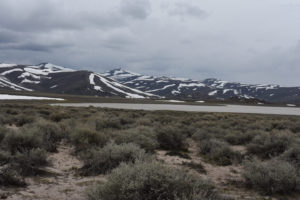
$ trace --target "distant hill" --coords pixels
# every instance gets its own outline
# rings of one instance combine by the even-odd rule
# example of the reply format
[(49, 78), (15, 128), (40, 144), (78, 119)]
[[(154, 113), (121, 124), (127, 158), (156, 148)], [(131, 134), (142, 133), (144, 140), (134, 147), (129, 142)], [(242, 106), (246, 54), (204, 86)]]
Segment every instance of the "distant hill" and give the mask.
[(131, 88), (94, 72), (82, 70), (75, 70), (47, 63), (43, 63), (41, 64), (32, 66), (28, 65), (6, 64), (0, 64), (0, 88), (24, 91), (34, 91), (67, 94), (83, 95), (104, 96), (118, 96), (128, 98), (147, 98), (154, 97), (155, 95)]
[(256, 99), (269, 102), (281, 102), (300, 103), (300, 87), (281, 87), (278, 85), (246, 84), (225, 81), (214, 79), (206, 79), (202, 81), (196, 80), (176, 78), (167, 77), (163, 76), (159, 77), (143, 75), (128, 71), (119, 68), (107, 72), (101, 75), (117, 81), (129, 87), (138, 89), (145, 92), (154, 94), (163, 97), (175, 99), (193, 99), (197, 100), (214, 99), (224, 100), (229, 99), (233, 100), (233, 99), (245, 101), (251, 101), (251, 99)]
[(0, 88), (12, 90), (25, 91), (34, 91), (52, 93), (82, 95), (109, 97), (115, 96), (127, 98), (161, 98), (202, 101), (203, 100), (216, 100), (220, 101), (225, 100), (244, 102), (262, 102), (285, 103), (300, 103), (300, 87), (282, 87), (278, 85), (246, 84), (225, 81), (214, 79), (196, 80), (177, 78), (162, 76), (148, 76), (120, 69), (115, 69), (102, 74), (85, 70), (75, 70), (47, 63), (43, 63), (36, 65), (2, 64), (0, 66)]

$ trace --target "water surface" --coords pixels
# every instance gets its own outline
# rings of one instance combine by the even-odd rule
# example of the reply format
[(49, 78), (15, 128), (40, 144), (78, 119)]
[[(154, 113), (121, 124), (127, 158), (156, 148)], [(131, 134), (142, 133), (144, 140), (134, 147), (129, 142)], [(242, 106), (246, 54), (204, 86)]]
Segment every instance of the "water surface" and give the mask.
[(176, 111), (199, 112), (218, 112), (241, 113), (247, 113), (264, 114), (287, 115), (296, 115), (300, 116), (300, 108), (292, 107), (279, 107), (257, 106), (231, 105), (214, 106), (198, 105), (192, 105), (158, 104), (140, 104), (118, 103), (62, 103), (58, 104), (52, 104), (52, 105), (76, 107), (88, 107), (90, 106), (108, 108), (124, 109), (145, 110), (169, 110)]

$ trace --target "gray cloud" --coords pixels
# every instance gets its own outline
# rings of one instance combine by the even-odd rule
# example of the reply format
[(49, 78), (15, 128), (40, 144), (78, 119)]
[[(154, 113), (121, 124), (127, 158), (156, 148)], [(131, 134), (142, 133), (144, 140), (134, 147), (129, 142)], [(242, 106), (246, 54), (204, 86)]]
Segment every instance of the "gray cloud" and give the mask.
[(143, 19), (147, 18), (150, 13), (151, 9), (150, 3), (149, 0), (122, 0), (120, 10), (122, 14), (127, 15), (134, 18), (139, 19)]
[(273, 1), (269, 0), (247, 0), (240, 2), (233, 0), (222, 1), (216, 0), (205, 1), (189, 0), (165, 0), (161, 1), (139, 0), (91, 0), (87, 1), (77, 0), (0, 0), (0, 62), (10, 62), (32, 64), (43, 62), (50, 62), (76, 68), (94, 70), (100, 72), (116, 67), (123, 67), (130, 70), (151, 75), (166, 75), (199, 79), (211, 77), (232, 81), (238, 81), (248, 83), (276, 83), (286, 85), (300, 85), (299, 75), (300, 71), (300, 29), (298, 23), (300, 16), (300, 8), (291, 4), (286, 7), (286, 0)]
[(16, 34), (13, 32), (5, 30), (1, 30), (0, 28), (0, 44), (4, 44), (8, 43), (15, 42), (19, 39), (18, 38), (17, 34)]
[(174, 8), (172, 8), (169, 12), (170, 15), (173, 15), (183, 17), (188, 16), (197, 17), (206, 17), (208, 15), (206, 11), (202, 9), (197, 6), (192, 5), (183, 3), (177, 3), (179, 4), (175, 4)]
[(12, 50), (27, 51), (31, 51), (46, 52), (50, 52), (55, 49), (62, 48), (64, 48), (70, 45), (58, 44), (50, 44), (32, 43), (9, 43), (11, 44), (0, 45), (0, 49), (5, 50)]

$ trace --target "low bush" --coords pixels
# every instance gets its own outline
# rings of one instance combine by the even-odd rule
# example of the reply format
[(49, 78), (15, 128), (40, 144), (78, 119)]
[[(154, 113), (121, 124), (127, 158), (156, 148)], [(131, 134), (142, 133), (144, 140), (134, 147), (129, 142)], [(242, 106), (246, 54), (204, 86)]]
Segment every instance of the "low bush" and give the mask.
[(0, 145), (2, 141), (7, 133), (8, 132), (10, 131), (6, 128), (1, 126), (0, 127)]
[(287, 150), (279, 157), (280, 159), (288, 162), (292, 164), (298, 169), (300, 170), (300, 148), (299, 144), (295, 145), (294, 145)]
[(267, 161), (261, 162), (257, 160), (249, 161), (245, 162), (244, 167), (243, 176), (247, 185), (253, 188), (258, 190), (264, 194), (286, 194), (292, 192), (299, 191), (300, 182), (300, 178), (296, 168), (289, 163), (281, 160), (272, 159)]
[(11, 131), (9, 135), (8, 133), (3, 140), (1, 145), (6, 149), (12, 154), (16, 154), (17, 152), (21, 152), (21, 153), (30, 151), (31, 149), (38, 148), (42, 148), (43, 141), (41, 135), (37, 135), (36, 132), (31, 129), (20, 129), (22, 130), (15, 131)]
[(14, 119), (14, 122), (13, 123), (18, 126), (22, 126), (26, 124), (28, 124), (34, 122), (35, 118), (34, 116), (23, 114), (19, 114), (21, 115), (17, 115)]
[(6, 165), (7, 166), (0, 166), (0, 186), (24, 186), (26, 185), (24, 180), (17, 171), (13, 169)]
[(247, 145), (247, 149), (248, 153), (256, 155), (260, 157), (261, 158), (265, 159), (280, 155), (282, 153), (287, 150), (290, 145), (292, 144), (293, 140), (293, 135), (287, 132), (275, 132), (277, 133), (271, 132), (262, 132), (262, 133), (255, 136), (253, 140)]
[(87, 127), (81, 126), (83, 127), (77, 127), (71, 135), (70, 138), (71, 141), (75, 146), (77, 152), (93, 147), (93, 146), (102, 147), (107, 143), (108, 139), (108, 137), (102, 132), (98, 132), (93, 129), (94, 128)]
[(91, 149), (87, 152), (84, 152), (81, 156), (82, 161), (83, 159), (84, 165), (80, 171), (82, 175), (95, 175), (104, 173), (108, 172), (113, 169), (120, 165), (120, 163), (124, 162), (128, 163), (130, 162), (134, 162), (138, 159), (144, 159), (146, 156), (144, 150), (140, 149), (140, 147), (135, 144), (130, 143), (128, 144), (122, 144), (118, 145), (113, 143), (109, 143), (102, 148), (95, 148)]
[(153, 128), (145, 126), (141, 126), (130, 129), (126, 130), (127, 131), (122, 131), (116, 134), (116, 132), (113, 137), (114, 141), (118, 144), (127, 143), (134, 143), (138, 145), (142, 148), (145, 149), (146, 152), (154, 152), (155, 149), (158, 148), (158, 143), (156, 137), (156, 135), (153, 129)]
[(225, 166), (230, 165), (236, 162), (240, 162), (242, 160), (242, 156), (239, 152), (234, 152), (227, 143), (216, 139), (209, 139), (207, 140), (203, 140), (198, 143), (199, 151), (199, 153), (205, 157), (205, 159), (209, 161), (218, 165)]
[(70, 115), (66, 114), (68, 113), (62, 112), (55, 112), (50, 115), (50, 119), (55, 122), (60, 122), (61, 120), (70, 118)]
[(229, 143), (233, 145), (243, 145), (249, 143), (255, 136), (256, 135), (252, 132), (247, 131), (247, 132), (236, 131), (232, 131), (226, 135), (225, 136), (225, 140)]
[(187, 150), (187, 145), (186, 140), (187, 136), (178, 129), (178, 128), (170, 126), (166, 126), (164, 127), (160, 127), (156, 129), (157, 135), (157, 140), (159, 144), (160, 148), (167, 150), (176, 151)]
[(48, 165), (46, 151), (42, 149), (33, 149), (27, 152), (19, 153), (19, 152), (11, 158), (11, 163), (12, 167), (18, 171), (22, 176), (35, 175), (39, 174), (44, 170), (41, 170), (41, 167)]
[[(122, 128), (122, 124), (120, 119), (116, 117), (112, 117), (114, 118), (104, 118), (100, 120), (101, 119), (97, 120), (96, 121), (96, 129), (97, 131), (101, 131), (101, 130), (110, 128), (115, 129), (120, 129)], [(124, 121), (123, 123), (125, 124)]]
[(89, 200), (96, 200), (100, 199), (105, 200), (139, 200), (143, 199), (152, 200), (207, 200), (218, 200), (222, 199), (214, 187), (210, 182), (206, 181), (199, 177), (187, 174), (185, 171), (167, 167), (161, 163), (156, 161), (148, 162), (138, 162), (134, 164), (122, 164), (117, 168), (108, 176), (108, 180), (103, 184), (99, 184), (89, 191), (88, 194)]
[(203, 129), (201, 129), (197, 131), (192, 135), (192, 137), (196, 142), (207, 139), (213, 138), (214, 136), (207, 131)]
[(210, 125), (201, 126), (193, 136), (193, 138), (197, 141), (204, 139), (213, 138), (222, 139), (224, 138), (227, 133), (228, 135), (229, 130), (227, 128), (223, 128), (222, 129), (221, 124), (217, 123), (216, 124)]
[(10, 153), (6, 151), (0, 150), (0, 166), (2, 166), (8, 163), (9, 163), (9, 161), (11, 157)]

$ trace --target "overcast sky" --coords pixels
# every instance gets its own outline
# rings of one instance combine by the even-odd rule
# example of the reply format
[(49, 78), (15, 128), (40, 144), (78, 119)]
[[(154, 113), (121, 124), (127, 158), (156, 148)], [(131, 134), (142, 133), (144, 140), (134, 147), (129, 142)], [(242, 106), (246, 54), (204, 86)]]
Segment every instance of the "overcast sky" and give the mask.
[(300, 85), (300, 0), (147, 0), (0, 0), (0, 62), (35, 64), (42, 62), (48, 62), (77, 69), (87, 69), (101, 72), (118, 67), (150, 75), (164, 75), (197, 79), (203, 79), (213, 77), (220, 79), (248, 83), (277, 83), (287, 86)]

